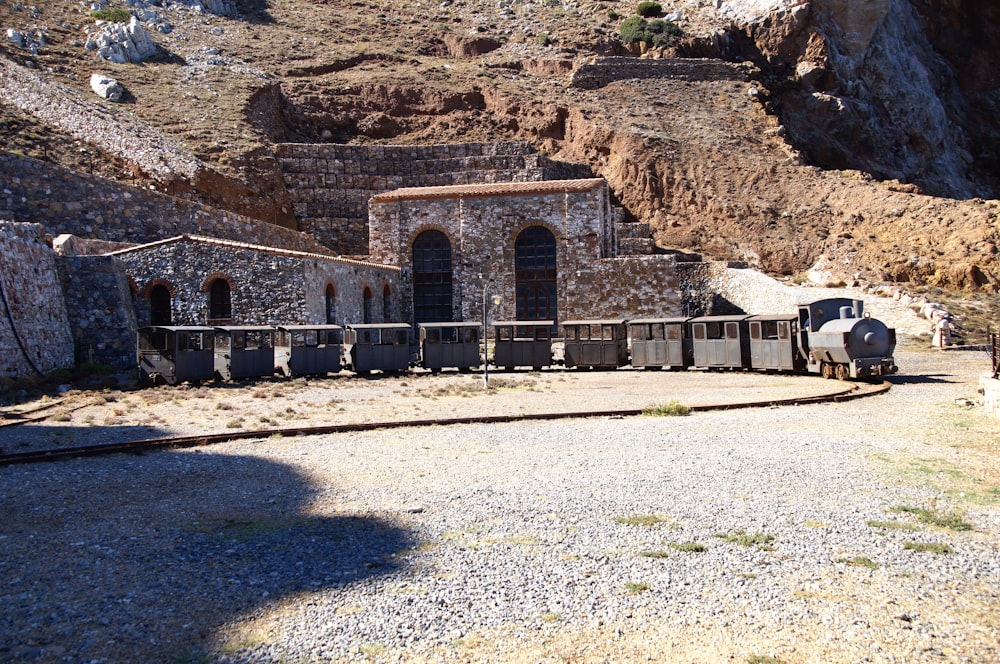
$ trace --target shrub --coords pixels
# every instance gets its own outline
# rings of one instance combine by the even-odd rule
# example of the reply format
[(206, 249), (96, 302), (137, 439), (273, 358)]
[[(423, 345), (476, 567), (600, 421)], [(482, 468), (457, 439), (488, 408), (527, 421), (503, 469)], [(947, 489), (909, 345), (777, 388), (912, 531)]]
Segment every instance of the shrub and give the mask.
[(640, 2), (637, 7), (636, 12), (639, 16), (648, 18), (658, 16), (662, 13), (662, 6), (656, 2), (645, 0), (647, 1)]
[(690, 414), (691, 408), (672, 399), (669, 403), (646, 407), (642, 410), (642, 414), (652, 416), (684, 416)]
[(107, 9), (95, 10), (90, 13), (90, 16), (96, 20), (100, 20), (121, 23), (128, 23), (131, 19), (131, 15), (127, 10), (120, 8), (115, 8), (113, 9)]
[(677, 37), (682, 34), (681, 28), (676, 24), (672, 22), (661, 20), (648, 21), (638, 16), (632, 16), (624, 21), (619, 28), (619, 33), (624, 43), (643, 42), (658, 47), (664, 48), (673, 45)]

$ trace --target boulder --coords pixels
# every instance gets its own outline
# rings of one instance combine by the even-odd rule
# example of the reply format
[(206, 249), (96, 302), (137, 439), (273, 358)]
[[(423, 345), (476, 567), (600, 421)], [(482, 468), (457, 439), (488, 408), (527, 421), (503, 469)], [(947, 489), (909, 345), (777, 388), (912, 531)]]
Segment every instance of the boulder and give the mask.
[(10, 28), (6, 30), (6, 41), (18, 48), (22, 48), (24, 44), (24, 37), (22, 33), (14, 29)]
[(232, 0), (197, 0), (196, 4), (200, 5), (203, 11), (216, 15), (230, 17), (235, 16), (236, 12), (235, 6)]
[(93, 73), (90, 79), (90, 86), (97, 95), (105, 99), (115, 102), (120, 102), (124, 95), (124, 89), (119, 82), (113, 78), (103, 74), (97, 73)]
[(133, 63), (139, 63), (151, 57), (157, 53), (157, 47), (148, 34), (133, 16), (128, 24), (114, 23), (108, 23), (101, 26), (99, 31), (95, 33), (89, 38), (86, 46), (88, 50), (97, 50), (99, 57), (118, 64)]

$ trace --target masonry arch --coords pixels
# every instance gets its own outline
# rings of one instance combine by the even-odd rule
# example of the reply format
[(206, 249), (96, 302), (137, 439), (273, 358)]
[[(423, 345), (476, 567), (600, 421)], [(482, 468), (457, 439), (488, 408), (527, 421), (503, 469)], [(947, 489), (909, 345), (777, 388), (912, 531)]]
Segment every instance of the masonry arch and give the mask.
[(374, 322), (373, 301), (373, 293), (371, 288), (366, 285), (363, 291), (363, 324), (370, 324)]
[[(137, 294), (141, 298), (147, 300), (149, 309), (149, 325), (164, 325), (168, 326), (172, 324), (172, 308), (173, 300), (177, 295), (176, 286), (167, 280), (160, 278), (153, 278), (140, 291), (136, 288), (133, 292), (133, 296)], [(135, 287), (135, 282), (130, 278), (130, 288)]]
[(328, 282), (326, 286), (324, 295), (325, 309), (325, 319), (327, 324), (336, 324), (337, 314), (336, 289), (332, 282)]
[(415, 323), (452, 321), (453, 315), (452, 264), (452, 251), (451, 244), (446, 235), (439, 230), (430, 229), (422, 232), (415, 238), (412, 247), (413, 283), (413, 311)]
[(157, 284), (151, 289), (149, 294), (150, 310), (150, 324), (160, 326), (168, 326), (172, 324), (172, 299), (170, 291), (164, 284)]
[(387, 283), (383, 285), (382, 294), (382, 322), (386, 323), (391, 322), (392, 316), (391, 312), (392, 312), (391, 290), (389, 284)]
[(533, 225), (525, 228), (519, 233), (515, 241), (515, 278), (516, 316), (518, 320), (549, 320), (558, 321), (557, 300), (557, 267), (556, 238), (549, 229), (540, 225)]
[(224, 274), (219, 272), (211, 274), (203, 283), (202, 290), (208, 293), (208, 323), (227, 323), (232, 321), (232, 294), (234, 290), (234, 284), (231, 278)]

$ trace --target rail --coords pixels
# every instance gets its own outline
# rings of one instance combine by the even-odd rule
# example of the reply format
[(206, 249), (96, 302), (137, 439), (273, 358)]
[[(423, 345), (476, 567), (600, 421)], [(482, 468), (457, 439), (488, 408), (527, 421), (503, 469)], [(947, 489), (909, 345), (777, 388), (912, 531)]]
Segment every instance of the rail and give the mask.
[[(155, 449), (171, 449), (204, 446), (219, 443), (276, 436), (289, 437), (346, 433), (398, 428), (534, 421), (602, 417), (630, 417), (642, 415), (642, 409), (620, 409), (603, 411), (569, 412), (484, 416), (347, 424), (231, 432), (190, 436), (173, 437), (40, 450), (0, 454), (0, 466), (29, 463), (55, 461), (63, 459), (123, 453), (138, 453)], [(724, 404), (698, 405), (691, 406), (692, 412), (782, 406), (789, 406), (849, 401), (884, 393), (892, 387), (888, 381), (874, 383), (849, 383), (833, 394)]]

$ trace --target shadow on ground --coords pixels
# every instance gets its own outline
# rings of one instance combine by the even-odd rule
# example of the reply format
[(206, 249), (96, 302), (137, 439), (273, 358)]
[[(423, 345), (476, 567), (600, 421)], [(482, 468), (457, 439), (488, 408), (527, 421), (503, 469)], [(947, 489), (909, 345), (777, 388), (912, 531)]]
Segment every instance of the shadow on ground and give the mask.
[(265, 608), (293, 594), (338, 587), (395, 570), (394, 554), (411, 545), (409, 534), (389, 522), (370, 517), (309, 515), (306, 511), (316, 489), (292, 468), (261, 459), (190, 451), (153, 453), (0, 468), (0, 657), (3, 661), (198, 661), (205, 658), (216, 628), (226, 621)]

